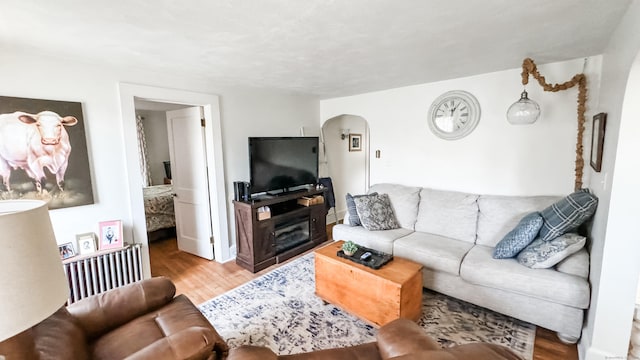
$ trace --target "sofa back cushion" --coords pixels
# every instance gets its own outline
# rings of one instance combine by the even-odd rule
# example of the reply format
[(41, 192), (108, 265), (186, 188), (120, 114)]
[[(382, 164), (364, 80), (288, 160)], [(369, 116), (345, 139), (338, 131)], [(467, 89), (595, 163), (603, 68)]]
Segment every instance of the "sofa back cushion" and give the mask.
[(420, 188), (396, 184), (383, 184), (385, 183), (371, 186), (368, 192), (369, 194), (375, 192), (379, 194), (387, 194), (397, 221), (400, 227), (407, 229), (414, 230), (414, 226), (416, 222), (418, 210), (418, 206), (420, 199)]
[(479, 213), (476, 244), (494, 247), (508, 233), (516, 227), (521, 219), (529, 213), (542, 210), (554, 203), (563, 197), (556, 196), (505, 196), (481, 195), (478, 200)]
[(477, 203), (478, 195), (458, 192), (438, 190), (423, 188), (420, 193), (420, 200), (417, 220), (415, 226), (415, 230), (469, 242), (474, 243), (476, 238), (476, 233), (478, 213), (478, 207)]

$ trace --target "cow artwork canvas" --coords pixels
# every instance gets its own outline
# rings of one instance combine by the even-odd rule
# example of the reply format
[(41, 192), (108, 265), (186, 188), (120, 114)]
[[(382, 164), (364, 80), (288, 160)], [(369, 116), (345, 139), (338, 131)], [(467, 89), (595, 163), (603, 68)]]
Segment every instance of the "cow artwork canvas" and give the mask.
[(50, 209), (54, 209), (93, 204), (94, 202), (86, 142), (84, 121), (81, 103), (49, 100), (9, 97), (0, 96), (0, 179), (0, 199), (37, 199), (47, 201)]

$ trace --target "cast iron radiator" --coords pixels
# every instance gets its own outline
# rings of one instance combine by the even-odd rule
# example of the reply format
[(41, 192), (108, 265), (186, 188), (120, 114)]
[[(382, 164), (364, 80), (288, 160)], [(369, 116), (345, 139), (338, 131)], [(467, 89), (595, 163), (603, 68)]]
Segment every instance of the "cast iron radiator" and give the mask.
[(76, 260), (72, 259), (64, 262), (64, 269), (69, 283), (70, 293), (68, 304), (73, 303), (83, 298), (138, 281), (142, 279), (141, 244), (134, 244), (112, 252), (83, 257)]

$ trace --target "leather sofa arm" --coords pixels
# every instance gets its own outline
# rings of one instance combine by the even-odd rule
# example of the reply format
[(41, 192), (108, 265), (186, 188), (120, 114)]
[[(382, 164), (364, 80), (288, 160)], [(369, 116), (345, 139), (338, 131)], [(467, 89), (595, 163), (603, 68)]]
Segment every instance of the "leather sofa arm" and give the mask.
[(174, 284), (167, 277), (156, 277), (131, 284), (83, 299), (68, 306), (67, 311), (74, 317), (85, 332), (88, 339), (93, 339), (150, 311), (165, 305), (173, 299), (176, 290)]
[[(227, 345), (214, 330), (202, 327), (191, 327), (161, 339), (155, 342), (135, 353), (127, 357), (128, 360), (166, 360), (201, 359), (206, 359), (215, 360), (224, 359), (228, 353), (228, 349)], [(261, 358), (261, 360), (266, 360), (266, 358)]]
[(382, 359), (387, 359), (420, 352), (426, 350), (441, 350), (439, 344), (428, 336), (422, 328), (412, 321), (405, 319), (397, 319), (385, 325), (380, 328), (377, 335), (378, 347)]

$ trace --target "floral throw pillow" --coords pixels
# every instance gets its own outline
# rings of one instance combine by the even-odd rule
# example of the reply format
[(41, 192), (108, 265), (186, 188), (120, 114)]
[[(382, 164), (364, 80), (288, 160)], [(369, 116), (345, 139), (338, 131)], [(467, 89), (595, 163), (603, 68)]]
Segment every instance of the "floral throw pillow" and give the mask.
[(534, 241), (518, 254), (517, 259), (519, 263), (528, 267), (536, 269), (545, 268), (550, 268), (569, 256), (583, 248), (586, 242), (586, 237), (573, 233), (568, 233), (549, 241), (545, 241), (539, 238)]
[(371, 231), (378, 230), (387, 230), (400, 228), (395, 216), (389, 198), (387, 194), (380, 194), (376, 195), (371, 195), (364, 197), (354, 197), (357, 213), (364, 228)]
[(356, 195), (354, 196), (349, 193), (346, 194), (345, 199), (346, 200), (348, 217), (350, 226), (360, 226), (362, 225), (359, 217), (357, 211), (354, 199), (360, 197), (373, 196), (377, 195), (377, 192), (374, 192), (370, 194), (360, 195)]

